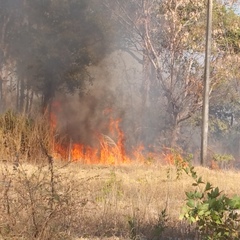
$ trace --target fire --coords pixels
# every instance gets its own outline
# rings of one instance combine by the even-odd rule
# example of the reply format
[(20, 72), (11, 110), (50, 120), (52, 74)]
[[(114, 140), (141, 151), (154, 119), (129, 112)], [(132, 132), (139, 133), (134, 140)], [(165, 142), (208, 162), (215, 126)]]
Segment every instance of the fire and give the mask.
[(184, 168), (189, 165), (188, 164), (187, 161), (185, 161), (181, 153), (182, 152), (175, 152), (168, 149), (167, 149), (166, 153), (163, 154), (163, 157), (166, 163), (168, 163), (170, 165), (174, 165), (179, 167)]
[(118, 140), (115, 142), (111, 137), (102, 134), (98, 136), (99, 146), (99, 148), (95, 148), (88, 146), (82, 145), (84, 144), (74, 143), (72, 146), (70, 152), (71, 159), (74, 160), (80, 161), (87, 164), (99, 163), (100, 164), (111, 164), (126, 163), (130, 161), (125, 152), (124, 143), (124, 134), (119, 125), (120, 121), (121, 120), (115, 120), (111, 119), (110, 124), (110, 130), (113, 136), (116, 136)]
[[(117, 164), (128, 163), (132, 160), (127, 156), (124, 144), (125, 144), (125, 137), (124, 133), (120, 127), (121, 119), (116, 119), (110, 118), (109, 123), (109, 135), (105, 135), (101, 133), (96, 133), (96, 137), (98, 141), (98, 146), (94, 147), (82, 144), (83, 143), (72, 142), (72, 140), (69, 140), (69, 143), (62, 144), (54, 141), (54, 152), (61, 156), (62, 159), (67, 159), (70, 161), (79, 161), (85, 164)], [(57, 118), (53, 111), (50, 115), (50, 122), (52, 129), (56, 130), (57, 124)], [(138, 158), (140, 155), (140, 148), (138, 152)], [(108, 115), (110, 112), (108, 110)]]
[(70, 150), (70, 154), (71, 160), (80, 161), (87, 164), (96, 163), (97, 163), (97, 154), (98, 150), (90, 147), (91, 146), (85, 146), (81, 144), (77, 143), (74, 143), (71, 148)]

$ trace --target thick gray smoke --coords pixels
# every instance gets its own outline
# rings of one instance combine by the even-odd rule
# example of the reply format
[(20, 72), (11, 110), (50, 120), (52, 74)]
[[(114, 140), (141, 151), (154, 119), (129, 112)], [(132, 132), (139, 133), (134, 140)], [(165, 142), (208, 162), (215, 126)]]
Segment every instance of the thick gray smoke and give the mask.
[[(140, 69), (142, 67), (127, 54), (120, 51), (116, 51), (106, 57), (96, 66), (92, 66), (88, 68), (89, 72), (93, 78), (92, 84), (87, 87), (85, 93), (80, 95), (78, 94), (60, 94), (55, 97), (56, 104), (53, 104), (53, 110), (56, 114), (58, 119), (58, 127), (61, 133), (71, 138), (72, 142), (84, 144), (90, 146), (94, 146), (98, 144), (98, 135), (103, 134), (111, 137), (113, 141), (117, 142), (117, 135), (112, 134), (110, 128), (110, 120), (114, 121), (119, 120), (120, 128), (124, 131), (125, 135), (126, 144), (133, 146), (137, 144), (136, 139), (138, 133), (134, 131), (137, 127), (138, 122), (135, 118), (138, 113), (140, 102), (140, 98), (139, 94), (140, 84), (139, 79), (141, 76)], [(131, 67), (126, 68), (126, 64)]]

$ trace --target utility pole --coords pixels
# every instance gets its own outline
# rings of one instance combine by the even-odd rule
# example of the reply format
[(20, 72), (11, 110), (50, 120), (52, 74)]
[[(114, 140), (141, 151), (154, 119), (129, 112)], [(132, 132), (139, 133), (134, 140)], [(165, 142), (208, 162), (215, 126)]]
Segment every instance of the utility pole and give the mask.
[(201, 147), (201, 165), (206, 165), (207, 156), (208, 142), (208, 129), (209, 109), (209, 95), (210, 75), (210, 71), (211, 51), (211, 45), (212, 35), (211, 37), (212, 31), (212, 4), (213, 6), (212, 0), (208, 0), (207, 11), (207, 19), (206, 36), (205, 57), (205, 61), (204, 82), (204, 86), (203, 101), (202, 122), (202, 126)]

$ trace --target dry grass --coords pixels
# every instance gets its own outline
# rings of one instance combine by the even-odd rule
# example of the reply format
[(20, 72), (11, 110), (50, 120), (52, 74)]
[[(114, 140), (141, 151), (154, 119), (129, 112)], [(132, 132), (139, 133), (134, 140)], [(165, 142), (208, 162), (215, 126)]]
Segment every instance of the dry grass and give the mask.
[[(185, 198), (185, 191), (192, 189), (192, 180), (182, 172), (177, 171), (173, 165), (163, 165), (156, 163), (148, 164), (133, 164), (118, 166), (85, 165), (75, 162), (69, 163), (52, 160), (51, 156), (53, 147), (53, 133), (45, 118), (41, 117), (31, 121), (22, 116), (17, 116), (10, 112), (8, 112), (0, 117), (0, 239), (53, 240), (107, 239), (111, 240), (134, 239), (147, 239), (151, 240), (164, 239), (194, 239), (194, 230), (185, 222), (178, 220)], [(216, 171), (201, 167), (197, 167), (198, 176), (202, 176), (204, 181), (208, 181), (222, 190), (229, 196), (240, 193), (240, 187), (238, 183), (240, 179), (239, 173), (234, 171)], [(163, 214), (162, 210), (166, 210), (167, 218)]]
[(15, 162), (20, 159), (26, 162), (30, 162), (34, 163), (39, 161), (44, 155), (42, 150), (42, 146), (47, 149), (52, 149), (53, 141), (53, 133), (49, 124), (46, 116), (39, 115), (34, 117), (34, 120), (27, 117), (26, 115), (16, 114), (10, 111), (9, 111), (4, 114), (0, 115), (0, 161), (8, 161)]
[[(82, 165), (78, 163), (72, 163), (68, 164), (55, 161), (52, 170), (46, 160), (45, 165), (35, 165), (23, 163), (15, 171), (12, 164), (2, 163), (0, 167), (0, 186), (1, 200), (0, 235), (4, 239), (112, 239), (194, 239), (193, 234), (186, 223), (179, 221), (179, 215), (184, 204), (185, 192), (191, 189), (192, 180), (184, 174), (177, 180), (174, 166), (155, 165), (148, 165), (104, 166), (96, 165)], [(232, 171), (216, 171), (200, 167), (196, 167), (197, 172), (205, 181), (209, 181), (229, 195), (239, 194), (240, 190), (239, 182), (240, 176), (238, 172)], [(168, 217), (167, 227), (163, 234), (157, 236), (156, 228), (164, 224), (158, 221), (161, 216), (161, 211), (166, 208)]]

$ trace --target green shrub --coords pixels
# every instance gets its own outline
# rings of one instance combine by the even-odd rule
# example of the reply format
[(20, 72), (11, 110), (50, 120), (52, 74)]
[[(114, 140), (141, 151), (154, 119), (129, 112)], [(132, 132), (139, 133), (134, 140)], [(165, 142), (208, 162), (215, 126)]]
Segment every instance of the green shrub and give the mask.
[(220, 168), (225, 168), (231, 164), (235, 161), (235, 158), (230, 154), (214, 154), (213, 157), (213, 161), (217, 162), (218, 166), (220, 166)]
[(235, 196), (231, 198), (228, 197), (220, 191), (218, 187), (214, 187), (208, 182), (206, 183), (202, 181), (202, 177), (198, 177), (196, 172), (192, 166), (191, 167), (185, 168), (185, 172), (189, 175), (194, 179), (194, 183), (192, 184), (196, 189), (193, 191), (186, 192), (187, 199), (186, 200), (186, 206), (184, 206), (182, 216), (181, 214), (180, 219), (188, 220), (192, 224), (196, 224), (197, 229), (199, 232), (202, 239), (216, 240), (227, 239), (231, 239), (236, 240), (240, 238), (240, 234), (239, 215), (238, 211), (236, 211), (240, 209), (240, 196)]

